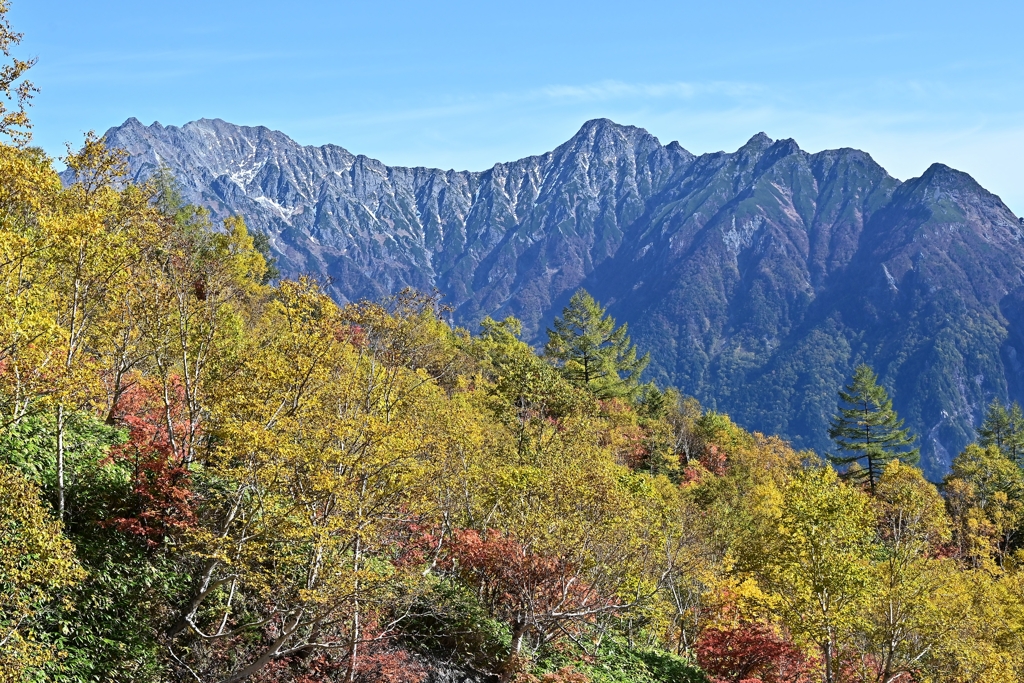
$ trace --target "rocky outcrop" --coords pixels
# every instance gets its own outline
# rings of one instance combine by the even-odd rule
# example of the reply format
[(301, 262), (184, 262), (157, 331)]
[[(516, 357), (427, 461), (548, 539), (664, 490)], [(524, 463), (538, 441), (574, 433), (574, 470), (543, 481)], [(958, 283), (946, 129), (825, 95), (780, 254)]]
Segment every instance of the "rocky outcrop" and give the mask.
[(786, 435), (803, 447), (827, 450), (826, 423), (835, 408), (835, 392), (858, 362), (871, 362), (895, 396), (896, 407), (921, 437), (925, 472), (938, 478), (972, 434), (991, 398), (1024, 400), (1024, 227), (1003, 203), (966, 175), (938, 164), (904, 184), (891, 177), (863, 151), (844, 149), (808, 154), (792, 140), (774, 141), (760, 133), (735, 152), (694, 156), (674, 142), (664, 146), (645, 130), (601, 120), (587, 122), (572, 139), (547, 154), (499, 164), (483, 172), (393, 167), (335, 146), (305, 147), (272, 130), (203, 119), (178, 127), (130, 121), (107, 132), (108, 143), (130, 151), (133, 176), (144, 180), (160, 165), (171, 167), (191, 200), (206, 206), (218, 217), (241, 213), (252, 228), (268, 234), (286, 275), (319, 275), (339, 301), (379, 297), (406, 286), (441, 290), (463, 325), (474, 326), (484, 315), (521, 317), (527, 338), (542, 342), (544, 328), (578, 286), (588, 287), (652, 354), (651, 379), (674, 384), (753, 429)]

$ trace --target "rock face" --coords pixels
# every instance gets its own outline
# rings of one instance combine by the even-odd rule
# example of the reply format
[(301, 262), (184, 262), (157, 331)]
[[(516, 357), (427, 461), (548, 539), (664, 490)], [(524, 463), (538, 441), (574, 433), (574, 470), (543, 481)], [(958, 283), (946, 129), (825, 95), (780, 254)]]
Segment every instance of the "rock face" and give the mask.
[(863, 152), (845, 148), (808, 155), (791, 140), (774, 141), (759, 133), (736, 152), (694, 156), (674, 142), (664, 146), (645, 130), (598, 119), (587, 123), (573, 138), (550, 153), (471, 172), (392, 167), (334, 146), (302, 147), (281, 133), (208, 119), (169, 128), (132, 119), (107, 133), (108, 144), (128, 150), (135, 178), (145, 179), (162, 163), (176, 173), (190, 200), (207, 206), (218, 217), (241, 213), (251, 228), (267, 233), (286, 276), (307, 273), (325, 278), (338, 301), (380, 297), (406, 286), (442, 291), (460, 323), (472, 327), (484, 316), (517, 315), (531, 341), (542, 342), (545, 327), (579, 286), (585, 287), (630, 326), (635, 341), (652, 355), (649, 378), (679, 387), (751, 429), (786, 435), (798, 446), (827, 451), (827, 421), (836, 408), (836, 391), (860, 361), (872, 364), (894, 396), (896, 408), (921, 438), (923, 468), (936, 479), (971, 438), (991, 398), (1024, 400), (1024, 227), (1003, 203), (967, 175), (936, 163), (920, 177), (901, 184)]

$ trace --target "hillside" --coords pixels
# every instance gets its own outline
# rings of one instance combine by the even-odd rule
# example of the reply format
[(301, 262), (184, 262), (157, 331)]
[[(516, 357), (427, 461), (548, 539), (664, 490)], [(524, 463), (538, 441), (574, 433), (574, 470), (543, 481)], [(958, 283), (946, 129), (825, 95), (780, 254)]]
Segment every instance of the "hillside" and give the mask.
[(900, 183), (863, 152), (851, 148), (807, 154), (792, 140), (774, 141), (760, 133), (735, 152), (693, 155), (674, 142), (664, 146), (645, 130), (602, 120), (588, 121), (574, 137), (551, 152), (473, 172), (393, 167), (335, 146), (303, 147), (279, 132), (209, 120), (168, 127), (131, 120), (107, 132), (108, 143), (130, 151), (134, 179), (146, 179), (160, 164), (169, 166), (185, 188), (186, 198), (209, 207), (217, 218), (240, 213), (252, 228), (268, 234), (285, 276), (308, 273), (330, 281), (329, 291), (338, 302), (379, 298), (404, 287), (440, 290), (455, 309), (455, 321), (472, 328), (486, 315), (520, 317), (527, 340), (543, 342), (545, 328), (577, 287), (586, 286), (620, 320), (628, 322), (635, 340), (653, 355), (648, 377), (678, 387), (750, 429), (783, 434), (799, 446), (827, 450), (826, 423), (835, 408), (835, 391), (860, 361), (872, 364), (894, 395), (896, 408), (922, 439), (922, 466), (936, 479), (972, 437), (991, 398), (1024, 400), (1024, 232), (1011, 210), (967, 175), (936, 163), (917, 179)]
[[(614, 319), (588, 294), (575, 295), (553, 324), (557, 339), (543, 356), (521, 339), (518, 321), (485, 321), (475, 335), (452, 326), (432, 296), (406, 292), (375, 302), (338, 305), (310, 277), (270, 282), (262, 247), (236, 216), (216, 225), (165, 183), (124, 183), (118, 156), (92, 136), (67, 162), (80, 181), (64, 185), (40, 151), (0, 144), (0, 487), (0, 680), (265, 683), (669, 683), (929, 681), (988, 683), (1024, 680), (1024, 410), (994, 404), (987, 412), (980, 439), (958, 454), (940, 488), (925, 479), (898, 433), (898, 428), (869, 368), (857, 369), (843, 441), (865, 468), (846, 477), (775, 436), (751, 432), (675, 390), (639, 385), (637, 356)], [(939, 168), (932, 178), (898, 187), (862, 231), (890, 210), (901, 227), (874, 243), (898, 289), (923, 292), (934, 273), (948, 279), (969, 265), (954, 243), (923, 276), (899, 271), (901, 250), (935, 228), (897, 213), (918, 194), (957, 193), (964, 178)], [(703, 304), (741, 279), (709, 278)], [(871, 302), (870, 282), (840, 306)], [(870, 445), (860, 440), (862, 419), (876, 425)], [(909, 338), (936, 320), (927, 308)], [(693, 240), (710, 264), (716, 250)], [(963, 296), (936, 299), (950, 311)]]

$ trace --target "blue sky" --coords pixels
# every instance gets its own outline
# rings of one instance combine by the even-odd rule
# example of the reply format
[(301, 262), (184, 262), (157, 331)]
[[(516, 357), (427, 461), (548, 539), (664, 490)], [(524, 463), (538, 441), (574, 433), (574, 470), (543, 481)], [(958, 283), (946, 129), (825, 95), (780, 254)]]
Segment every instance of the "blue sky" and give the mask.
[(556, 1), (390, 2), (183, 0), (160, 3), (119, 0), (12, 0), (10, 20), (26, 37), (16, 54), (39, 57), (31, 77), (41, 89), (32, 110), (36, 142), (56, 156), (89, 129), (103, 130), (133, 115), (142, 121), (178, 125), (203, 116), (276, 128), (305, 144), (335, 143), (389, 163), (477, 170), (556, 147), (590, 118), (603, 117), (649, 129), (665, 143), (675, 140), (694, 153), (735, 149), (756, 132), (795, 140), (807, 151), (846, 146), (864, 149), (901, 180), (918, 175), (937, 160), (970, 173), (1020, 215), (1024, 207), (1024, 2), (874, 1), (856, 2), (560, 2)]

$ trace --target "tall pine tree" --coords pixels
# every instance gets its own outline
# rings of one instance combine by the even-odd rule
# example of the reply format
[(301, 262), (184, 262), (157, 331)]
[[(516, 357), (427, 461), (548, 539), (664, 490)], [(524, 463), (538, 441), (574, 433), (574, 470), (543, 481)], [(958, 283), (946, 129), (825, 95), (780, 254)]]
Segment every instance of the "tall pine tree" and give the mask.
[(1008, 408), (995, 399), (990, 405), (985, 419), (978, 431), (979, 435), (979, 444), (983, 447), (996, 446), (1007, 458), (1024, 467), (1024, 413), (1019, 403), (1015, 402)]
[(639, 388), (639, 378), (649, 361), (649, 353), (638, 358), (636, 347), (631, 344), (626, 323), (616, 328), (615, 321), (589, 293), (581, 289), (574, 294), (561, 316), (554, 319), (554, 330), (547, 329), (548, 339), (544, 353), (561, 371), (570, 382), (586, 388), (599, 398), (632, 397)]
[(916, 464), (919, 459), (919, 449), (912, 446), (915, 440), (892, 407), (892, 401), (884, 388), (878, 384), (876, 375), (869, 366), (862, 364), (856, 368), (852, 380), (839, 394), (838, 414), (833, 417), (828, 433), (841, 453), (828, 456), (834, 464), (845, 468), (848, 479), (868, 483), (872, 492), (886, 465), (896, 458), (907, 464)]

